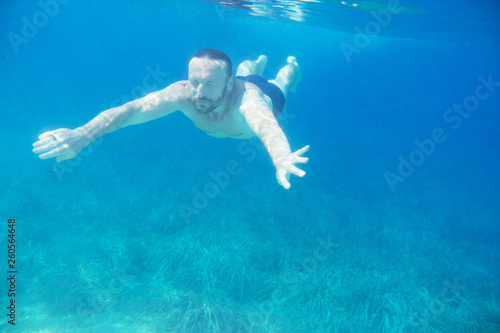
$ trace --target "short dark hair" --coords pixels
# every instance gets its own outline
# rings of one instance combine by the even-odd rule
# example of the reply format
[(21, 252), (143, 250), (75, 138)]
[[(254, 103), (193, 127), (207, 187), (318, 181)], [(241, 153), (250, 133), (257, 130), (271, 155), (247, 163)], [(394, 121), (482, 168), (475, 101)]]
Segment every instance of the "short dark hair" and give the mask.
[(207, 48), (199, 51), (193, 56), (196, 58), (204, 58), (214, 60), (222, 60), (226, 62), (227, 66), (227, 76), (230, 77), (232, 76), (232, 63), (229, 57), (224, 53), (223, 52), (216, 49), (211, 48)]

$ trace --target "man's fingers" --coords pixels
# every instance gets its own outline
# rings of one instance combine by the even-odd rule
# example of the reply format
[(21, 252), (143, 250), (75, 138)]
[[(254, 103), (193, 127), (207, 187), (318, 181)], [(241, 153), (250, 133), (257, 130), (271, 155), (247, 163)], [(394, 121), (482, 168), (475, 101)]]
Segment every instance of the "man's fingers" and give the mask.
[(279, 176), (280, 183), (285, 189), (289, 189), (290, 188), (290, 184), (288, 180), (286, 178), (284, 174), (283, 174)]
[(33, 146), (34, 147), (36, 148), (47, 144), (53, 141), (49, 138), (44, 138), (34, 143)]
[(308, 158), (302, 157), (297, 157), (296, 159), (296, 163), (306, 163), (308, 162)]
[(54, 133), (57, 131), (55, 130), (53, 131), (49, 131), (42, 134), (38, 137), (40, 140), (48, 137), (54, 135)]
[(287, 172), (284, 170), (280, 170), (277, 175), (277, 179), (278, 183), (286, 189), (288, 189), (290, 188), (290, 184), (288, 180), (289, 179), (288, 172)]
[(33, 152), (37, 154), (44, 153), (58, 147), (57, 146), (58, 142), (54, 141), (50, 141), (49, 139), (44, 139), (40, 141), (39, 141), (33, 145), (35, 147), (33, 150)]
[(292, 165), (288, 167), (288, 172), (289, 172), (300, 177), (303, 177), (306, 173), (302, 170), (293, 165)]
[(48, 151), (49, 151), (55, 147), (53, 145), (49, 143), (50, 144), (46, 144), (33, 149), (32, 151), (37, 154), (44, 153)]
[(298, 150), (294, 153), (288, 156), (278, 167), (278, 172), (277, 177), (278, 183), (286, 189), (290, 189), (290, 184), (288, 180), (291, 173), (297, 176), (302, 177), (306, 174), (305, 172), (294, 165), (296, 163), (308, 163), (308, 158), (299, 156), (308, 151), (311, 146), (307, 145), (306, 146)]
[(60, 155), (60, 152), (64, 150), (67, 147), (63, 146), (61, 146), (57, 148), (52, 150), (47, 153), (41, 154), (39, 157), (42, 159), (46, 159), (54, 157)]
[(308, 151), (310, 147), (311, 146), (307, 145), (306, 146), (300, 149), (295, 152), (295, 155), (299, 156)]

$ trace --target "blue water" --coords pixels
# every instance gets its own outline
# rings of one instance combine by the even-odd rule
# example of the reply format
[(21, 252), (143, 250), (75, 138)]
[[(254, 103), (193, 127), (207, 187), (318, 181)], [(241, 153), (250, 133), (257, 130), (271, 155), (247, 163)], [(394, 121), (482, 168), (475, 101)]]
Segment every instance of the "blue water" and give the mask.
[[(405, 1), (390, 16), (380, 17), (388, 7), (388, 2), (214, 1), (42, 1), (3, 1), (0, 5), (0, 104), (1, 120), (0, 237), (2, 251), (1, 306), (7, 314), (11, 299), (15, 300), (15, 327), (4, 313), (0, 328), (4, 332), (500, 332), (500, 176), (499, 140), (500, 70), (500, 7), (496, 1), (455, 2)], [(271, 158), (258, 142), (213, 138), (194, 128), (193, 124), (179, 113), (111, 133), (87, 147), (78, 157), (58, 164), (53, 160), (41, 160), (30, 150), (39, 135), (48, 130), (79, 127), (103, 111), (187, 78), (187, 64), (195, 52), (206, 47), (218, 48), (230, 56), (234, 65), (265, 53), (269, 59), (264, 76), (272, 79), (291, 54), (297, 58), (303, 75), (296, 94), (290, 94), (280, 122), (293, 151), (310, 144), (305, 178), (292, 177), (288, 192), (277, 184)], [(16, 219), (16, 266), (15, 297), (8, 296), (10, 285), (7, 263), (8, 219)], [(232, 163), (241, 171), (219, 187), (212, 176), (223, 173)]]

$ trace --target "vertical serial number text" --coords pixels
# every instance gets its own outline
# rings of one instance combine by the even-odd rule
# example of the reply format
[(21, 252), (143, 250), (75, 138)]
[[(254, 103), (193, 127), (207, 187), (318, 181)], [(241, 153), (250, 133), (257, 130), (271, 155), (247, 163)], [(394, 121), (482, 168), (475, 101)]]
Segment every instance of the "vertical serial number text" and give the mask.
[(9, 282), (9, 287), (7, 292), (8, 300), (9, 300), (7, 308), (7, 317), (9, 318), (8, 323), (15, 326), (16, 310), (15, 298), (16, 294), (16, 276), (17, 272), (16, 267), (16, 239), (15, 235), (16, 231), (16, 223), (15, 219), (8, 219), (8, 232), (7, 236), (8, 252), (8, 260), (7, 279)]

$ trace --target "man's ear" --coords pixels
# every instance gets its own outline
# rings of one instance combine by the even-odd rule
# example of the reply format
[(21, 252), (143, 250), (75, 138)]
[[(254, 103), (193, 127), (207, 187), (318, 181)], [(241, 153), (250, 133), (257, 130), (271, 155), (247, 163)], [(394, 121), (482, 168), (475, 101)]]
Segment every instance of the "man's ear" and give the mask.
[(227, 91), (232, 91), (233, 85), (234, 83), (232, 75), (227, 81), (227, 86), (226, 84)]

